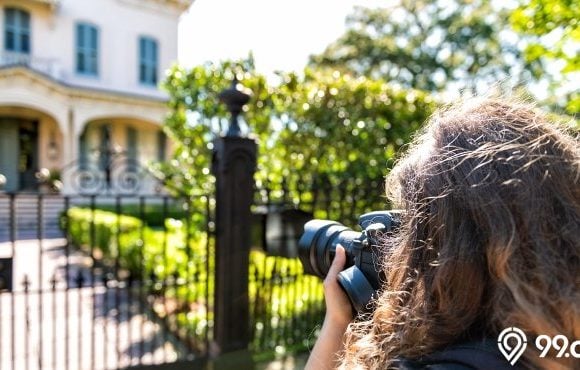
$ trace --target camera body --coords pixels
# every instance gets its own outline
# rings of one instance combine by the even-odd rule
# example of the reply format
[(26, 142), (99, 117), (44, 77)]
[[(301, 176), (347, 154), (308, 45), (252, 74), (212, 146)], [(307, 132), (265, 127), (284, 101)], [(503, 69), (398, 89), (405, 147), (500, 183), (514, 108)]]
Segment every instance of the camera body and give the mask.
[(399, 211), (376, 211), (364, 214), (358, 218), (362, 232), (355, 231), (335, 221), (314, 219), (306, 223), (304, 227), (304, 232), (299, 241), (299, 257), (306, 273), (324, 278), (327, 274), (336, 252), (337, 245), (342, 245), (346, 252), (345, 270), (341, 271), (338, 276), (338, 280), (357, 312), (363, 312), (370, 309), (369, 304), (379, 288), (382, 279), (381, 272), (381, 261), (382, 257), (381, 246), (383, 240), (400, 226)]

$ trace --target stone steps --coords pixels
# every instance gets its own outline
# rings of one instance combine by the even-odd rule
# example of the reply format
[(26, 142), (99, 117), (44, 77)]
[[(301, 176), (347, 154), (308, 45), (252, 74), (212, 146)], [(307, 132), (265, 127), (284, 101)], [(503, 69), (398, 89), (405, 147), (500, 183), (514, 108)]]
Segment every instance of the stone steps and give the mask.
[(12, 240), (13, 236), (15, 240), (22, 239), (32, 239), (40, 237), (57, 237), (63, 235), (60, 231), (59, 223), (60, 217), (65, 208), (65, 202), (64, 197), (57, 195), (19, 194), (14, 196), (8, 195), (0, 195), (0, 241)]

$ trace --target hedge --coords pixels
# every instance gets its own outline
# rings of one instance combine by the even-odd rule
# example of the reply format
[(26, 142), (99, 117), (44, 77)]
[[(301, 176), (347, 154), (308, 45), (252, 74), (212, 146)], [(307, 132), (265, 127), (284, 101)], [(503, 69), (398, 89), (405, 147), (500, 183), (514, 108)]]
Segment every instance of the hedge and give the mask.
[[(75, 207), (68, 210), (63, 217), (62, 225), (73, 244), (82, 250), (96, 257), (97, 261), (105, 266), (118, 266), (130, 272), (132, 276), (144, 282), (154, 300), (165, 303), (156, 312), (162, 317), (172, 316), (173, 320), (169, 325), (185, 339), (202, 336), (213, 325), (213, 315), (211, 307), (207, 313), (205, 308), (212, 305), (214, 288), (212, 276), (215, 268), (213, 258), (208, 258), (208, 253), (213, 254), (212, 246), (207, 248), (207, 235), (191, 229), (188, 238), (186, 222), (174, 219), (165, 219), (163, 230), (151, 228), (138, 218), (107, 211)], [(308, 344), (308, 333), (324, 312), (322, 286), (318, 278), (304, 275), (299, 260), (275, 256), (268, 256), (260, 251), (252, 251), (250, 255), (249, 290), (254, 338), (250, 346), (256, 351), (271, 351), (274, 347), (279, 353), (281, 348), (305, 348)], [(172, 301), (175, 311), (163, 313), (163, 307), (167, 301)]]

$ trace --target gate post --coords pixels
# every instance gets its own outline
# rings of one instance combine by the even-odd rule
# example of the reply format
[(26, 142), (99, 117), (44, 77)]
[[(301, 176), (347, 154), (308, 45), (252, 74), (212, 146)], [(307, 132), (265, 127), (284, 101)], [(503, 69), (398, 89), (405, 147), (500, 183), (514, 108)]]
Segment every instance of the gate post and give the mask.
[(238, 123), (238, 117), (243, 106), (249, 101), (250, 95), (241, 90), (235, 78), (231, 87), (219, 95), (220, 100), (226, 104), (231, 114), (230, 125), (227, 134), (214, 140), (212, 171), (216, 179), (216, 238), (215, 261), (214, 326), (214, 356), (229, 352), (247, 349), (250, 339), (250, 321), (248, 288), (251, 215), (250, 207), (253, 201), (254, 175), (256, 164), (257, 145), (255, 140), (242, 136)]

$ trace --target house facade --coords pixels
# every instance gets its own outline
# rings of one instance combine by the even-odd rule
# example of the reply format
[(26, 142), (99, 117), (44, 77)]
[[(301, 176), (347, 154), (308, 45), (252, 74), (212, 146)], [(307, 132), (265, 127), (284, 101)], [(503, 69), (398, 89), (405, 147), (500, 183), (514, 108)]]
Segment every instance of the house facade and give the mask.
[[(180, 16), (194, 0), (0, 0), (0, 165), (0, 172), (4, 179), (3, 190), (10, 192), (39, 192), (42, 181), (59, 180), (63, 194), (108, 190), (113, 193), (132, 190), (146, 162), (165, 159), (169, 148), (161, 128), (166, 112), (167, 96), (158, 86), (166, 71), (177, 58), (177, 29)], [(151, 191), (154, 184), (146, 181), (139, 191)]]

